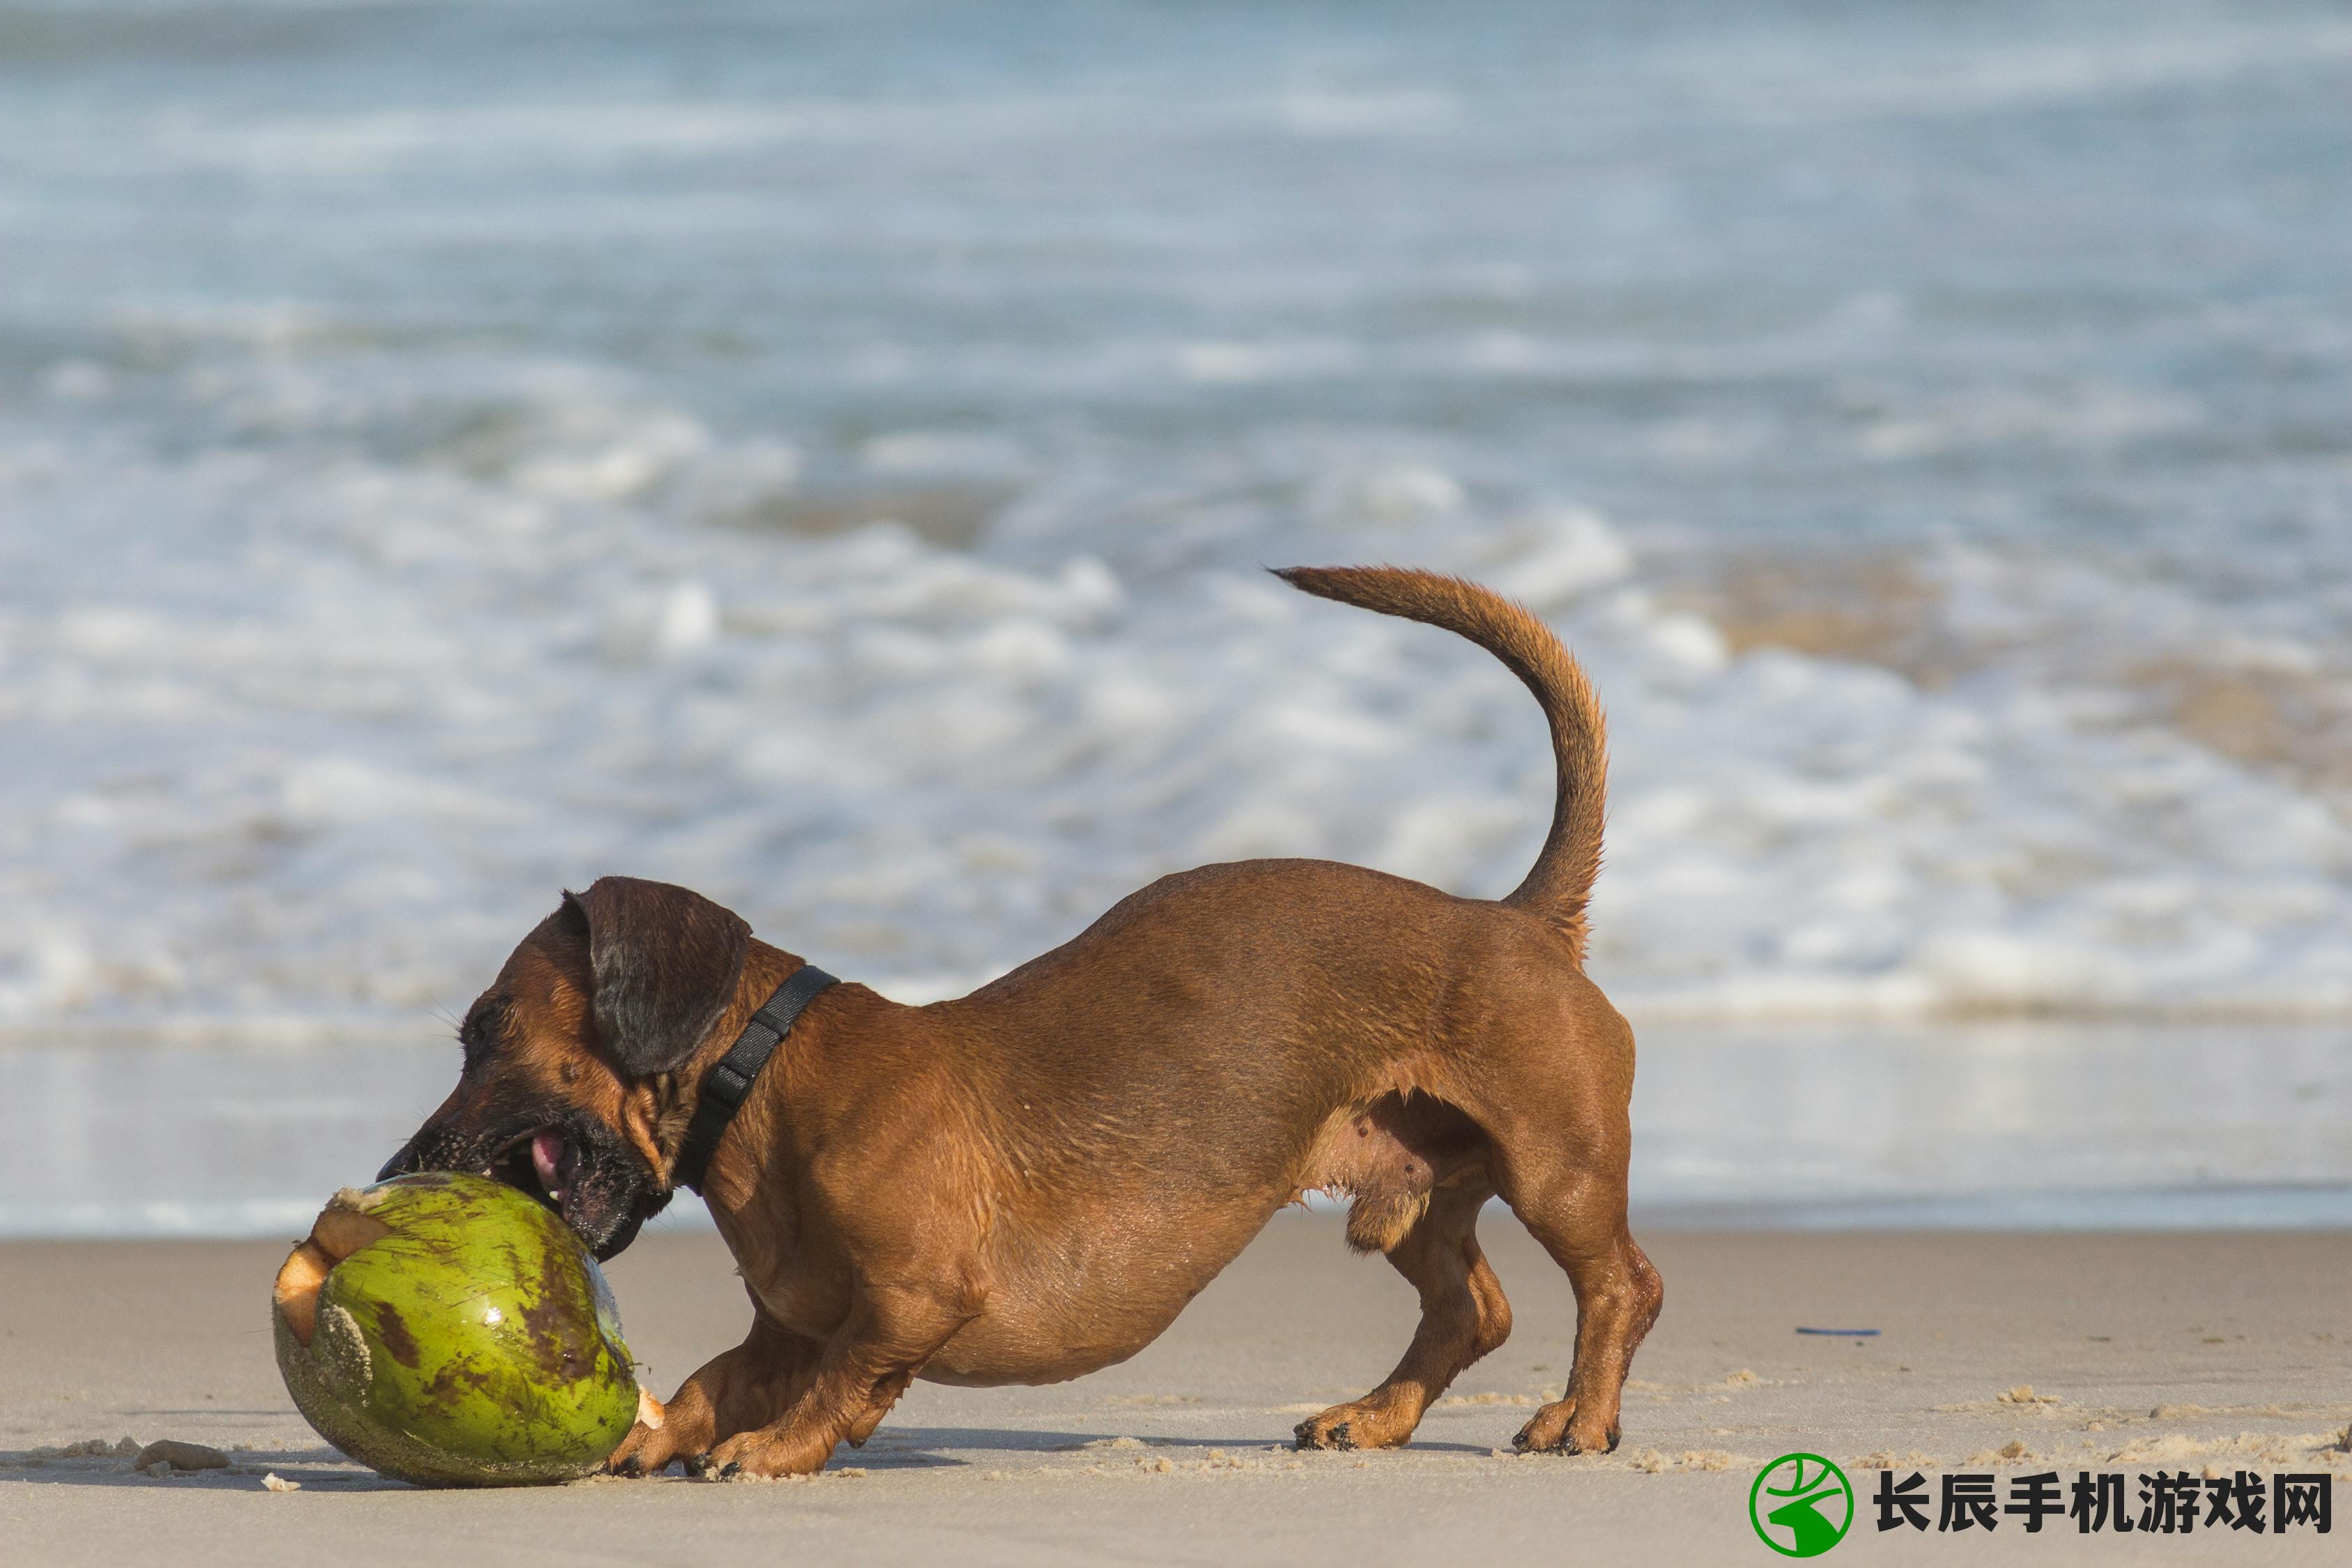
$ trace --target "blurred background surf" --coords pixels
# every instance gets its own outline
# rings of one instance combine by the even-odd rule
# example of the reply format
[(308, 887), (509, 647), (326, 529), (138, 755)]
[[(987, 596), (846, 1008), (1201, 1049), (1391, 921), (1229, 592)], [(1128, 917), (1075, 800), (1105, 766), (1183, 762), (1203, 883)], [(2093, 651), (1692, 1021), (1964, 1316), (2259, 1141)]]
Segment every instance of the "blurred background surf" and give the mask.
[[(0, 1229), (246, 1228), (359, 1174), (438, 1098), (456, 1059), (429, 1047), (562, 889), (617, 870), (694, 885), (780, 943), (910, 1001), (954, 994), (1059, 941), (1151, 876), (1213, 858), (1328, 855), (1489, 897), (1513, 886), (1543, 835), (1550, 763), (1526, 693), (1475, 649), (1291, 594), (1262, 564), (1390, 560), (1465, 573), (1528, 600), (1571, 640), (1611, 705), (1616, 765), (1591, 970), (1647, 1035), (1640, 1190), (1657, 1205), (1848, 1204), (1990, 1191), (2287, 1192), (2305, 1220), (2352, 1213), (2352, 15), (2336, 4), (974, 5), (0, 3)], [(163, 1124), (211, 1096), (247, 1133), (171, 1134)], [(1724, 1142), (1769, 1093), (1783, 1131)]]

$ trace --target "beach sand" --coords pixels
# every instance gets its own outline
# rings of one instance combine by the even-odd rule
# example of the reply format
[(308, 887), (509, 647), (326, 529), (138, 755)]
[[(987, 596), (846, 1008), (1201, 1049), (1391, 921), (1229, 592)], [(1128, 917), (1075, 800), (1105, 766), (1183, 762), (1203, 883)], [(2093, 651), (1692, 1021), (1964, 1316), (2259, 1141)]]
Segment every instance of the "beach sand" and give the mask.
[[(1638, 1562), (1769, 1562), (1746, 1521), (1746, 1494), (1764, 1460), (1800, 1448), (1838, 1459), (1864, 1500), (1842, 1554), (1991, 1558), (2340, 1563), (2352, 1525), (2352, 1456), (2328, 1450), (2352, 1416), (2352, 1239), (2340, 1233), (2053, 1234), (1657, 1232), (1644, 1238), (1668, 1282), (1667, 1310), (1635, 1366), (1618, 1454), (1575, 1458), (1510, 1457), (1509, 1437), (1570, 1362), (1572, 1310), (1563, 1279), (1504, 1214), (1482, 1227), (1516, 1311), (1511, 1342), (1466, 1374), (1402, 1452), (1293, 1454), (1286, 1437), (1299, 1417), (1376, 1384), (1410, 1336), (1411, 1292), (1381, 1261), (1348, 1256), (1334, 1215), (1287, 1213), (1150, 1349), (1127, 1364), (1060, 1387), (974, 1391), (918, 1384), (870, 1443), (814, 1480), (719, 1486), (672, 1479), (495, 1493), (429, 1492), (387, 1484), (328, 1451), (293, 1412), (274, 1372), (264, 1300), (282, 1246), (254, 1243), (16, 1243), (0, 1246), (0, 1562), (10, 1563), (1011, 1563), (1567, 1561), (1611, 1552)], [(2083, 1540), (2062, 1516), (2041, 1534), (1877, 1534), (1872, 1458), (1952, 1469), (2330, 1468), (2336, 1533)], [(636, 1350), (660, 1393), (740, 1335), (749, 1312), (715, 1237), (653, 1235), (610, 1267)], [(193, 1439), (233, 1451), (234, 1470), (158, 1480), (115, 1454), (61, 1457), (35, 1450), (121, 1437)], [(1800, 1337), (1798, 1327), (1879, 1328), (1874, 1339)]]

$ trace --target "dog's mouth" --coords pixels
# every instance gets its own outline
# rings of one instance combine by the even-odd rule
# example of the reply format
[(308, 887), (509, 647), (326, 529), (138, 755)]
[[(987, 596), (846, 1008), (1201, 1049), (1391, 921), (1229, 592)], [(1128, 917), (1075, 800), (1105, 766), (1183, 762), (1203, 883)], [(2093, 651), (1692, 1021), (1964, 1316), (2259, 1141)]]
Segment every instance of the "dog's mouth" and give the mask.
[(383, 1168), (379, 1180), (425, 1169), (473, 1171), (534, 1197), (557, 1215), (602, 1262), (628, 1246), (644, 1222), (665, 1208), (670, 1194), (644, 1171), (641, 1162), (618, 1136), (593, 1121), (583, 1124), (575, 1121), (508, 1122), (508, 1130), (481, 1139), (445, 1126), (428, 1126)]
[(513, 1139), (494, 1156), (482, 1173), (535, 1196), (561, 1215), (565, 1213), (566, 1198), (577, 1191), (585, 1162), (583, 1146), (556, 1123), (528, 1131)]

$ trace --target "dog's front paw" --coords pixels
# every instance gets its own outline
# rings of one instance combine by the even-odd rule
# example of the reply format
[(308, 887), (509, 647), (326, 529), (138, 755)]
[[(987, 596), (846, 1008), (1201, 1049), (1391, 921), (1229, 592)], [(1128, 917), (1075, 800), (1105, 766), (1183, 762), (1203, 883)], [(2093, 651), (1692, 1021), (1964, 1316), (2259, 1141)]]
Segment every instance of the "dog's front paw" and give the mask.
[(819, 1436), (796, 1435), (790, 1430), (764, 1429), (736, 1435), (689, 1463), (693, 1472), (703, 1479), (719, 1480), (779, 1479), (792, 1476), (812, 1474), (824, 1468), (836, 1445)]
[(673, 1433), (638, 1422), (601, 1467), (604, 1474), (633, 1479), (658, 1474), (680, 1456)]
[(631, 1430), (601, 1468), (605, 1474), (632, 1479), (660, 1473), (675, 1459), (703, 1443), (701, 1425), (690, 1417), (698, 1413), (699, 1405), (688, 1404), (679, 1413), (689, 1419), (675, 1419), (667, 1408), (641, 1384), (639, 1388), (639, 1412)]

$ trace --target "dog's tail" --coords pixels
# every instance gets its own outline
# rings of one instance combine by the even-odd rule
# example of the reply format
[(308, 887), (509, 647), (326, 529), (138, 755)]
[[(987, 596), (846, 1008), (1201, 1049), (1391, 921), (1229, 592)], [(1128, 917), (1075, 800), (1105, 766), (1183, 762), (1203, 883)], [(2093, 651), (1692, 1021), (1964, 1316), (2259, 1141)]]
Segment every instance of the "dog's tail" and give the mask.
[(1551, 631), (1526, 608), (1469, 581), (1423, 571), (1393, 567), (1276, 568), (1275, 574), (1306, 593), (1451, 630), (1492, 653), (1527, 685), (1543, 709), (1550, 731), (1557, 770), (1555, 811), (1549, 836), (1526, 879), (1503, 901), (1541, 914), (1566, 935), (1582, 959), (1590, 889), (1599, 870), (1604, 816), (1607, 760), (1604, 717), (1583, 669)]

